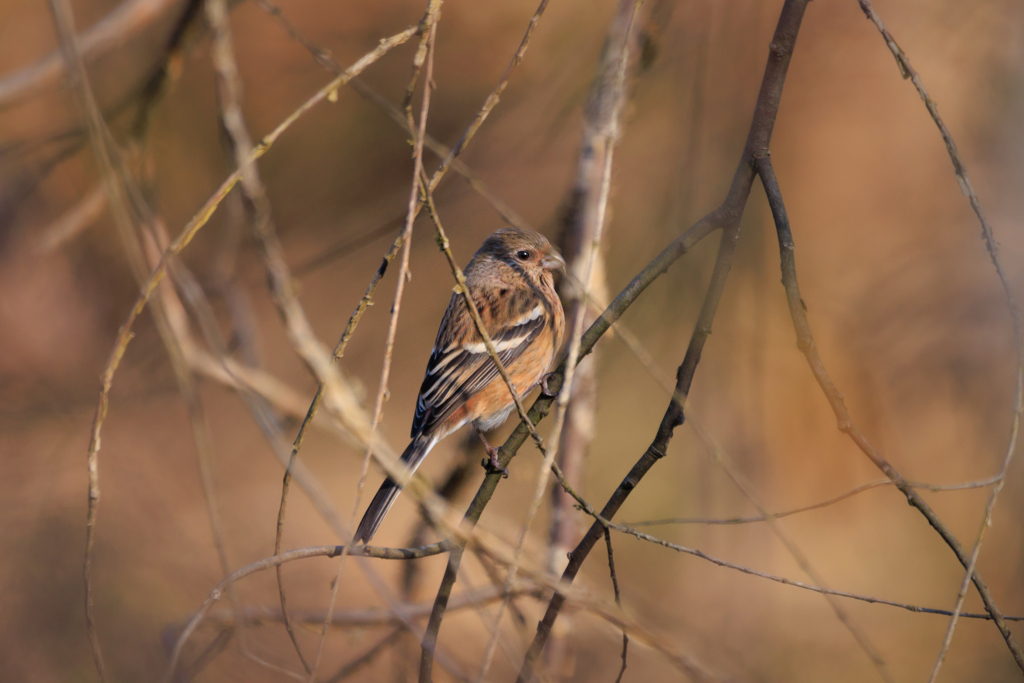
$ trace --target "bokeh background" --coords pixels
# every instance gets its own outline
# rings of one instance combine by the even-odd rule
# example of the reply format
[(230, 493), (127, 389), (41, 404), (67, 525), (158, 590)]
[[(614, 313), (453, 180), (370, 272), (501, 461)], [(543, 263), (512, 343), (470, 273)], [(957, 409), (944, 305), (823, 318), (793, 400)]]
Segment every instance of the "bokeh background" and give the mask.
[[(951, 484), (986, 478), (998, 471), (1009, 438), (1015, 366), (1010, 324), (998, 282), (941, 140), (917, 95), (854, 0), (818, 0), (808, 8), (785, 90), (771, 151), (793, 225), (802, 290), (822, 356), (864, 430), (905, 477)], [(44, 243), (56, 220), (96, 189), (99, 178), (71, 92), (55, 78), (0, 104), (0, 678), (7, 681), (95, 680), (84, 623), (82, 578), (88, 439), (101, 369), (137, 290), (107, 211), (56, 249)], [(100, 461), (102, 493), (94, 571), (98, 625), (112, 680), (152, 680), (167, 662), (166, 640), (220, 579), (187, 415), (152, 319), (144, 314), (113, 390)], [(616, 162), (606, 245), (609, 289), (616, 293), (660, 248), (722, 199), (740, 153), (781, 1), (691, 0), (653, 4), (646, 27), (649, 63), (635, 79)], [(781, 286), (773, 225), (757, 183), (744, 218), (737, 260), (693, 386), (693, 410), (775, 510), (818, 502), (881, 476), (840, 432), (796, 345)], [(333, 345), (398, 227), (387, 223), (404, 212), (412, 166), (404, 133), (375, 106), (344, 88), (290, 130), (259, 163), (287, 255), (299, 278), (302, 300), (320, 338)], [(872, 681), (879, 676), (821, 596), (754, 578), (627, 537), (614, 538), (625, 607), (651, 630), (725, 679), (741, 681)], [(1007, 1), (879, 0), (876, 7), (921, 74), (958, 143), (997, 236), (1014, 292), (1023, 296), (1024, 9)], [(525, 220), (557, 239), (581, 140), (583, 104), (617, 3), (553, 0), (503, 99), (463, 157)], [(950, 609), (963, 573), (952, 554), (897, 492), (887, 486), (781, 523), (833, 588)], [(220, 134), (209, 41), (199, 19), (154, 106), (143, 151), (151, 200), (174, 236), (232, 168)], [(533, 0), (487, 3), (449, 0), (439, 26), (430, 134), (452, 145), (503, 72), (535, 7)], [(232, 565), (241, 566), (271, 554), (282, 470), (239, 397), (221, 385), (201, 383), (214, 434), (217, 482)], [(601, 341), (597, 438), (587, 462), (583, 494), (601, 504), (652, 438), (668, 398), (619, 340)], [(261, 9), (241, 1), (231, 18), (245, 89), (245, 113), (254, 137), (261, 137), (331, 77)], [(417, 222), (382, 434), (403, 446), (422, 371), (452, 283), (427, 221)], [(620, 520), (751, 515), (753, 507), (716, 466), (688, 426), (619, 514)], [(669, 375), (681, 361), (708, 278), (717, 237), (713, 235), (652, 286), (623, 318)], [(159, 11), (88, 66), (94, 88), (118, 140), (127, 140), (141, 85), (160, 60), (185, 3), (151, 2)], [(387, 36), (419, 20), (424, 3), (285, 0), (281, 9), (302, 31), (346, 66)], [(895, 681), (925, 680), (940, 646), (947, 619), (848, 601), (844, 606), (884, 656)], [(978, 565), (1005, 614), (1024, 614), (1024, 462), (1013, 463)], [(310, 398), (316, 384), (288, 346), (252, 245), (242, 239), (233, 276), (251, 306), (259, 364)], [(765, 524), (739, 526), (662, 526), (654, 534), (760, 570), (806, 578)], [(6, 0), (0, 4), (0, 82), (57, 49), (46, 3)], [(962, 619), (940, 681), (1012, 681), (1021, 677), (994, 625)], [(567, 638), (574, 655), (551, 680), (615, 680), (620, 635), (601, 619), (575, 612)], [(501, 219), (463, 180), (450, 174), (436, 194), (457, 258), (464, 263)], [(383, 283), (340, 365), (371, 399), (378, 385), (394, 272)], [(352, 509), (362, 453), (314, 431), (301, 455), (345, 514)], [(514, 541), (534, 484), (539, 455), (527, 445), (483, 518), (486, 528)], [(208, 287), (243, 218), (236, 197), (225, 204), (183, 257)], [(440, 633), (445, 654), (475, 672), (489, 633), (478, 612), (449, 614)], [(989, 489), (923, 494), (965, 544), (974, 542)], [(336, 562), (313, 558), (283, 571), (293, 606), (324, 609)], [(333, 628), (321, 666), (325, 679), (390, 631), (384, 627)], [(335, 543), (335, 536), (298, 491), (292, 496), (284, 547)], [(401, 102), (415, 45), (410, 42), (367, 70), (364, 81), (394, 103)], [(201, 672), (199, 681), (282, 680), (286, 675), (254, 664), (231, 645)], [(409, 636), (355, 675), (353, 680), (412, 680), (419, 651)], [(250, 628), (249, 647), (260, 657), (295, 672), (299, 665), (282, 626)], [(656, 651), (634, 643), (625, 680), (676, 680), (682, 675)], [(343, 573), (337, 609), (380, 607), (382, 602), (353, 562)], [(376, 539), (383, 545), (404, 545), (418, 514), (403, 497)], [(238, 585), (247, 605), (276, 605), (274, 574), (264, 572)], [(437, 481), (463, 456), (455, 437), (436, 448), (422, 471)], [(612, 594), (603, 552), (592, 554), (581, 583), (606, 598)], [(117, 9), (117, 0), (73, 1), (80, 30)], [(426, 559), (412, 600), (431, 600), (445, 562)], [(547, 511), (535, 522), (527, 548), (543, 559)], [(499, 650), (489, 679), (508, 680), (519, 665)], [(467, 560), (460, 587), (487, 585), (481, 566)], [(455, 503), (464, 506), (483, 473), (475, 468)], [(194, 657), (216, 631), (204, 626), (187, 655)], [(380, 562), (379, 573), (398, 586), (401, 566)], [(524, 600), (529, 632), (543, 604)], [(312, 653), (317, 635), (306, 628), (299, 641)], [(520, 648), (510, 621), (504, 637)]]

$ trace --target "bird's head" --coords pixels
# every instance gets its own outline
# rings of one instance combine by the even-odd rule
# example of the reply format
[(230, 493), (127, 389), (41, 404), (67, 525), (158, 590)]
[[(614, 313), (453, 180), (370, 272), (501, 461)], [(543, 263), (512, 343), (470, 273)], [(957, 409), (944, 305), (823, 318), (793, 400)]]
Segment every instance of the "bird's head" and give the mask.
[(555, 270), (565, 270), (565, 263), (562, 257), (544, 236), (532, 230), (509, 226), (496, 231), (489, 236), (479, 251), (498, 261), (502, 261), (516, 269), (521, 269), (533, 275), (543, 275)]

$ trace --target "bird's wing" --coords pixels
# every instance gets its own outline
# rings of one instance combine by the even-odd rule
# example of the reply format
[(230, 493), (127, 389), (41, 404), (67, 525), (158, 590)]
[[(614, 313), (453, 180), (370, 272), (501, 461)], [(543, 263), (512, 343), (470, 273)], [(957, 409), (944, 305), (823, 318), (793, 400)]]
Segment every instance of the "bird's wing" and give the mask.
[[(429, 434), (472, 396), (500, 375), (497, 366), (490, 357), (485, 344), (465, 309), (465, 300), (457, 293), (450, 304), (429, 361), (418, 399), (411, 435)], [(493, 326), (488, 331), (498, 356), (506, 370), (523, 353), (542, 331), (546, 323), (545, 309), (539, 301), (536, 306), (517, 318), (507, 323)], [(462, 334), (451, 334), (451, 323), (457, 318), (468, 319), (468, 326)], [(528, 387), (516, 387), (521, 392)]]

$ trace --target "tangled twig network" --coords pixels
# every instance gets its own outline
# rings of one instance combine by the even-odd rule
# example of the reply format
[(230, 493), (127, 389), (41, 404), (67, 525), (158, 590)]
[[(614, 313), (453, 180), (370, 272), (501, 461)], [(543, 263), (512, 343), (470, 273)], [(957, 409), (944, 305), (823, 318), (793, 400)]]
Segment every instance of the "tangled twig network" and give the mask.
[[(981, 226), (983, 239), (1000, 281), (1013, 327), (1016, 364), (1013, 416), (1000, 470), (988, 479), (944, 486), (907, 480), (855, 422), (818, 351), (797, 279), (793, 232), (771, 156), (771, 139), (808, 0), (785, 0), (773, 35), (750, 126), (731, 184), (721, 204), (673, 239), (606, 305), (601, 252), (614, 195), (615, 147), (623, 132), (642, 1), (621, 1), (592, 93), (597, 93), (578, 173), (588, 204), (579, 214), (579, 242), (569, 281), (576, 303), (565, 357), (530, 407), (520, 399), (471, 298), (434, 193), (452, 169), (508, 223), (526, 228), (526, 221), (460, 157), (496, 108), (525, 57), (550, 2), (540, 0), (504, 72), (451, 149), (428, 134), (435, 52), (444, 39), (441, 0), (429, 0), (421, 21), (386, 38), (346, 69), (293, 25), (280, 8), (264, 0), (255, 3), (335, 76), (259, 141), (253, 141), (243, 111), (242, 83), (232, 38), (229, 0), (189, 1), (181, 23), (192, 22), (202, 4), (210, 32), (220, 114), (235, 169), (171, 241), (104, 120), (87, 77), (84, 57), (110, 50), (115, 36), (147, 23), (174, 3), (131, 0), (85, 34), (77, 35), (68, 0), (50, 0), (64, 65), (52, 55), (0, 83), (0, 103), (13, 100), (66, 72), (80, 103), (88, 136), (102, 173), (103, 188), (47, 231), (43, 244), (50, 251), (90, 223), (105, 197), (141, 291), (116, 336), (102, 379), (88, 446), (88, 499), (84, 569), (86, 626), (99, 678), (108, 681), (93, 596), (93, 560), (99, 515), (101, 444), (113, 383), (142, 311), (151, 309), (189, 410), (210, 523), (223, 578), (186, 622), (176, 628), (164, 681), (183, 671), (192, 676), (235, 637), (249, 660), (303, 681), (342, 680), (411, 633), (420, 640), (419, 682), (432, 681), (435, 661), (457, 680), (486, 680), (499, 644), (526, 683), (537, 677), (544, 652), (567, 605), (598, 616), (622, 631), (620, 682), (629, 668), (630, 642), (641, 640), (694, 681), (719, 680), (711, 668), (629, 614), (613, 549), (612, 531), (745, 574), (821, 594), (882, 679), (893, 680), (882, 653), (842, 605), (849, 600), (950, 617), (928, 683), (936, 681), (961, 617), (993, 622), (1022, 673), (1024, 656), (1008, 625), (1024, 617), (1006, 616), (978, 570), (978, 558), (1015, 450), (1024, 403), (1024, 329), (999, 247), (952, 136), (917, 73), (868, 0), (857, 1), (918, 93), (941, 135), (961, 188)], [(763, 187), (777, 234), (783, 288), (796, 341), (841, 430), (885, 477), (817, 503), (772, 513), (724, 449), (694, 416), (687, 400), (737, 255), (741, 223), (756, 177)], [(466, 510), (437, 495), (422, 477), (410, 475), (380, 432), (410, 262), (414, 223), (424, 208), (434, 227), (438, 246), (490, 355), (511, 391), (520, 422), (498, 451), (497, 463), (506, 468), (529, 438), (541, 453), (535, 484), (513, 542), (478, 523), (503, 477), (488, 469)], [(277, 232), (257, 161), (312, 109), (347, 85), (376, 105), (409, 136), (412, 166), (406, 211), (372, 236), (399, 228), (332, 352), (315, 334)], [(806, 554), (777, 523), (781, 518), (824, 508), (876, 488), (895, 487), (951, 551), (965, 572), (951, 610), (829, 588)], [(237, 185), (288, 343), (318, 382), (311, 402), (268, 373), (232, 356), (205, 292), (179, 258)], [(558, 457), (578, 444), (569, 402), (579, 399), (577, 370), (609, 331), (620, 339), (671, 397), (652, 440), (601, 507), (580, 487), (579, 459), (563, 470)], [(196, 388), (197, 374), (227, 386), (240, 394), (284, 466), (272, 556), (233, 569), (215, 486), (211, 429)], [(758, 510), (758, 515), (726, 518), (671, 518), (616, 524), (615, 515), (667, 451), (677, 429), (688, 421), (733, 482)], [(673, 383), (621, 318), (656, 279), (713, 232), (720, 236), (709, 285)], [(384, 548), (352, 544), (352, 524), (371, 459), (406, 489), (443, 540), (419, 547)], [(646, 533), (638, 527), (674, 524), (732, 525), (765, 522), (810, 582), (764, 572)], [(397, 270), (380, 376), (371, 411), (338, 365), (388, 270)], [(308, 431), (314, 425), (364, 453), (351, 516), (339, 512), (299, 457)], [(540, 562), (527, 547), (532, 524), (550, 490), (552, 472), (564, 495), (552, 527), (553, 549), (576, 532), (563, 524), (570, 499), (592, 523), (563, 562)], [(446, 567), (431, 603), (413, 603), (397, 598), (371, 560), (416, 560), (447, 553)], [(328, 604), (321, 610), (294, 611), (289, 604), (281, 567), (313, 557), (339, 558)], [(969, 552), (920, 492), (991, 487), (980, 528)], [(283, 540), (292, 481), (303, 489), (341, 544), (285, 550)], [(329, 629), (352, 624), (389, 624), (394, 630), (328, 679), (320, 671)], [(471, 607), (480, 609), (489, 633), (483, 652), (470, 674), (465, 658), (439, 646), (440, 629), (449, 611)], [(391, 104), (358, 76), (409, 40), (416, 46), (402, 107)], [(303, 671), (271, 664), (247, 646), (246, 629), (263, 622), (282, 622)], [(358, 566), (388, 607), (370, 612), (335, 608), (347, 556)], [(237, 582), (273, 567), (276, 573), (279, 607), (245, 606), (235, 590)], [(503, 643), (502, 618), (508, 609), (529, 627), (517, 600), (545, 609), (526, 651)], [(585, 560), (604, 541), (614, 601), (575, 585)], [(489, 564), (490, 587), (454, 592), (467, 549)], [(205, 654), (186, 664), (185, 647), (204, 621), (220, 629)], [(297, 625), (319, 625), (315, 652), (304, 651)], [(286, 439), (278, 412), (302, 419), (293, 439)], [(972, 583), (985, 611), (963, 611)], [(197, 320), (208, 350), (192, 340), (189, 313)], [(554, 409), (553, 430), (543, 438), (536, 426)], [(347, 246), (343, 245), (296, 270), (314, 269)], [(432, 173), (423, 161), (426, 150), (440, 159)], [(230, 611), (213, 612), (223, 596), (229, 597)], [(497, 602), (493, 621), (482, 609)]]

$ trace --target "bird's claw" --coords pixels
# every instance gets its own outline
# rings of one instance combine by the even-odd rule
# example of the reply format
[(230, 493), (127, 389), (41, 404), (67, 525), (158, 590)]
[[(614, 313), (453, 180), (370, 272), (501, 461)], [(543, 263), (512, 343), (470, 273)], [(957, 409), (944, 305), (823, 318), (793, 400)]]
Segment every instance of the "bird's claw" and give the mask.
[(486, 470), (500, 472), (503, 476), (503, 478), (509, 478), (509, 472), (507, 468), (502, 466), (498, 460), (498, 455), (497, 450), (492, 447), (487, 448), (489, 457), (482, 461), (482, 465)]
[(558, 393), (558, 389), (552, 389), (549, 384), (555, 377), (555, 372), (549, 372), (542, 376), (539, 385), (543, 394), (550, 397), (556, 397)]

